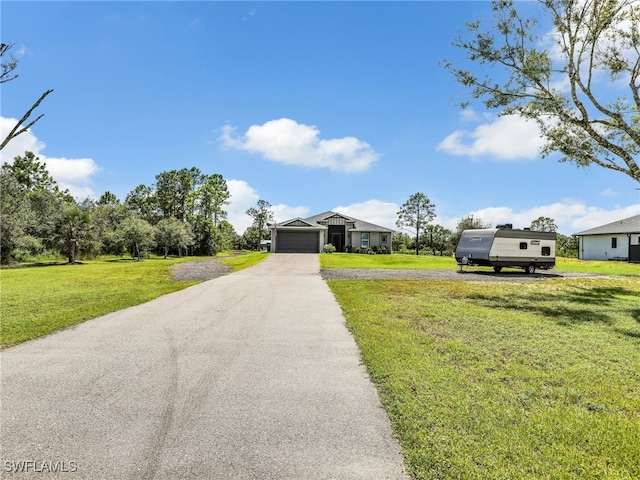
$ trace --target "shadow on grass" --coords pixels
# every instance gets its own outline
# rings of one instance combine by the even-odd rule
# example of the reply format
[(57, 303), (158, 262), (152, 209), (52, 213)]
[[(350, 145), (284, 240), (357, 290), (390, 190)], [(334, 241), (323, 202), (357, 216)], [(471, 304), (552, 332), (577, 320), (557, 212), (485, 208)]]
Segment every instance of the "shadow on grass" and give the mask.
[[(620, 287), (597, 287), (593, 288), (575, 287), (574, 289), (562, 292), (542, 293), (524, 300), (518, 299), (512, 301), (504, 296), (481, 294), (471, 295), (466, 298), (478, 301), (488, 307), (497, 309), (536, 313), (552, 319), (558, 324), (564, 326), (592, 323), (600, 323), (611, 326), (615, 317), (609, 312), (616, 311), (621, 311), (619, 296), (633, 296), (637, 293)], [(630, 309), (627, 313), (640, 323), (640, 309)], [(627, 335), (638, 337), (637, 332), (626, 332)]]
[(531, 274), (523, 271), (504, 271), (499, 272), (479, 270), (458, 270), (458, 273), (466, 275), (478, 275), (492, 277), (500, 279), (536, 278), (562, 278), (562, 275), (554, 273), (543, 273), (539, 272)]
[(19, 264), (2, 266), (3, 271), (5, 269), (9, 270), (12, 269), (23, 269), (45, 267), (61, 266), (76, 265), (83, 265), (83, 262), (79, 261), (74, 262), (70, 263), (66, 261), (60, 262), (50, 261), (52, 262), (38, 262)]
[[(634, 330), (618, 328), (616, 330), (619, 334), (630, 337), (636, 339), (640, 339), (640, 330)], [(634, 309), (630, 310), (630, 315), (634, 318), (636, 322), (640, 323), (640, 309)]]

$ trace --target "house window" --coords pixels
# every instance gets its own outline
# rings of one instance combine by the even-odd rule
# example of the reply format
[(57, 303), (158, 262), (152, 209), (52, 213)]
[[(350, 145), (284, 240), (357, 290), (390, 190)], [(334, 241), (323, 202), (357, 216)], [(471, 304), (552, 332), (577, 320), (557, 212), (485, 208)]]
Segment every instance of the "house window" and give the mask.
[(386, 244), (387, 242), (387, 236), (386, 234), (382, 234), (381, 237), (381, 242), (382, 244)]
[(542, 256), (550, 256), (551, 252), (551, 248), (548, 246), (544, 246), (543, 248), (542, 246), (541, 252)]
[(369, 246), (369, 232), (363, 232), (361, 235), (361, 248), (368, 248)]
[(526, 242), (520, 242), (520, 244), (519, 248), (522, 250), (526, 250), (528, 247)]
[(611, 237), (611, 248), (617, 248), (617, 237), (613, 237), (612, 239)]

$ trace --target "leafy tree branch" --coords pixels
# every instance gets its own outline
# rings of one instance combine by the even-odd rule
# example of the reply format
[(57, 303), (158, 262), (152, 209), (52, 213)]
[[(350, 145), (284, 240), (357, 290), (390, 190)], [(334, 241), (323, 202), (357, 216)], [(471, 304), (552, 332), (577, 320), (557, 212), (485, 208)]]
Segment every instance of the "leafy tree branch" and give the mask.
[[(516, 115), (536, 122), (545, 141), (540, 154), (547, 156), (555, 152), (561, 153), (560, 161), (571, 162), (579, 166), (595, 165), (623, 173), (640, 182), (640, 169), (636, 160), (640, 152), (640, 3), (636, 0), (538, 0), (541, 10), (551, 18), (553, 32), (542, 31), (537, 18), (524, 18), (512, 0), (492, 0), (493, 23), (488, 29), (478, 21), (467, 22), (466, 34), (460, 34), (454, 45), (466, 53), (466, 59), (475, 65), (475, 69), (462, 68), (447, 59), (443, 63), (460, 84), (468, 88), (473, 100), (481, 100), (487, 108), (499, 110), (501, 115)], [(610, 88), (614, 84), (626, 88), (627, 94), (615, 96), (616, 89)], [(473, 73), (479, 70), (492, 71), (483, 76)], [(460, 104), (465, 108), (470, 102), (466, 100)]]

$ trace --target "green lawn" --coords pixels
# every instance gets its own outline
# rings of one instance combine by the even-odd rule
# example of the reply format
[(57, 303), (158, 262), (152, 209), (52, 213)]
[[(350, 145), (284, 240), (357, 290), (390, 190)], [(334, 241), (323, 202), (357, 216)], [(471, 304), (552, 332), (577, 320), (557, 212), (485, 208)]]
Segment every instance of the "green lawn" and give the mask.
[[(130, 260), (116, 259), (88, 261), (78, 265), (55, 265), (5, 269), (0, 270), (0, 293), (1, 307), (0, 330), (0, 349), (46, 335), (55, 331), (110, 312), (145, 302), (162, 295), (185, 288), (198, 282), (175, 282), (170, 279), (169, 266), (176, 263), (211, 257), (184, 257), (170, 259), (154, 258), (138, 262)], [(253, 265), (267, 256), (259, 251), (237, 256), (223, 256), (222, 261), (236, 270)]]
[(376, 255), (345, 253), (340, 253), (336, 254), (320, 254), (320, 264), (321, 268), (373, 268), (396, 269), (453, 269), (458, 268), (455, 258), (443, 256), (421, 256), (401, 254), (380, 254)]
[[(320, 254), (320, 268), (369, 268), (392, 269), (459, 269), (454, 257), (428, 256), (419, 256), (402, 254), (380, 255), (373, 255), (341, 253), (337, 254)], [(555, 270), (596, 273), (610, 275), (633, 275), (640, 276), (640, 264), (632, 264), (624, 262), (586, 261), (571, 258), (557, 257)], [(464, 267), (468, 269), (484, 270), (491, 271), (490, 267)]]
[(640, 276), (640, 264), (633, 264), (625, 262), (607, 261), (588, 261), (571, 258), (557, 257), (555, 269), (569, 271), (601, 274), (608, 275), (631, 275)]
[[(592, 479), (640, 479), (640, 282), (637, 277), (640, 266), (614, 262), (583, 262), (571, 259), (558, 259), (557, 269), (606, 273), (616, 278), (555, 278), (533, 282), (489, 282), (422, 280), (336, 280), (328, 281), (343, 309), (402, 446), (410, 473), (417, 479), (529, 479), (533, 478)], [(106, 313), (140, 303), (193, 284), (169, 280), (168, 265), (192, 258), (170, 259), (93, 261), (82, 264), (1, 270), (1, 347), (14, 345)], [(458, 268), (451, 257), (418, 257), (407, 255), (360, 255), (320, 255), (322, 268)], [(235, 269), (246, 267), (268, 256), (259, 252), (223, 259)]]
[(409, 471), (416, 479), (640, 479), (640, 282), (634, 277), (553, 279), (536, 282), (491, 282), (416, 280), (329, 280), (363, 355), (363, 359), (389, 413), (395, 433), (401, 442)]

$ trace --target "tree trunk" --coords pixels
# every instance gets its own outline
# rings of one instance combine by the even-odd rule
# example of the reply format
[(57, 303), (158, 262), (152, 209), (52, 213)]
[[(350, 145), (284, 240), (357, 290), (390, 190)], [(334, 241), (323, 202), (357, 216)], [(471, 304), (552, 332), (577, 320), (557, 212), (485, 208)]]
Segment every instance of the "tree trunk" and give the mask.
[(74, 264), (75, 262), (75, 242), (71, 241), (68, 246), (68, 263), (70, 264)]

